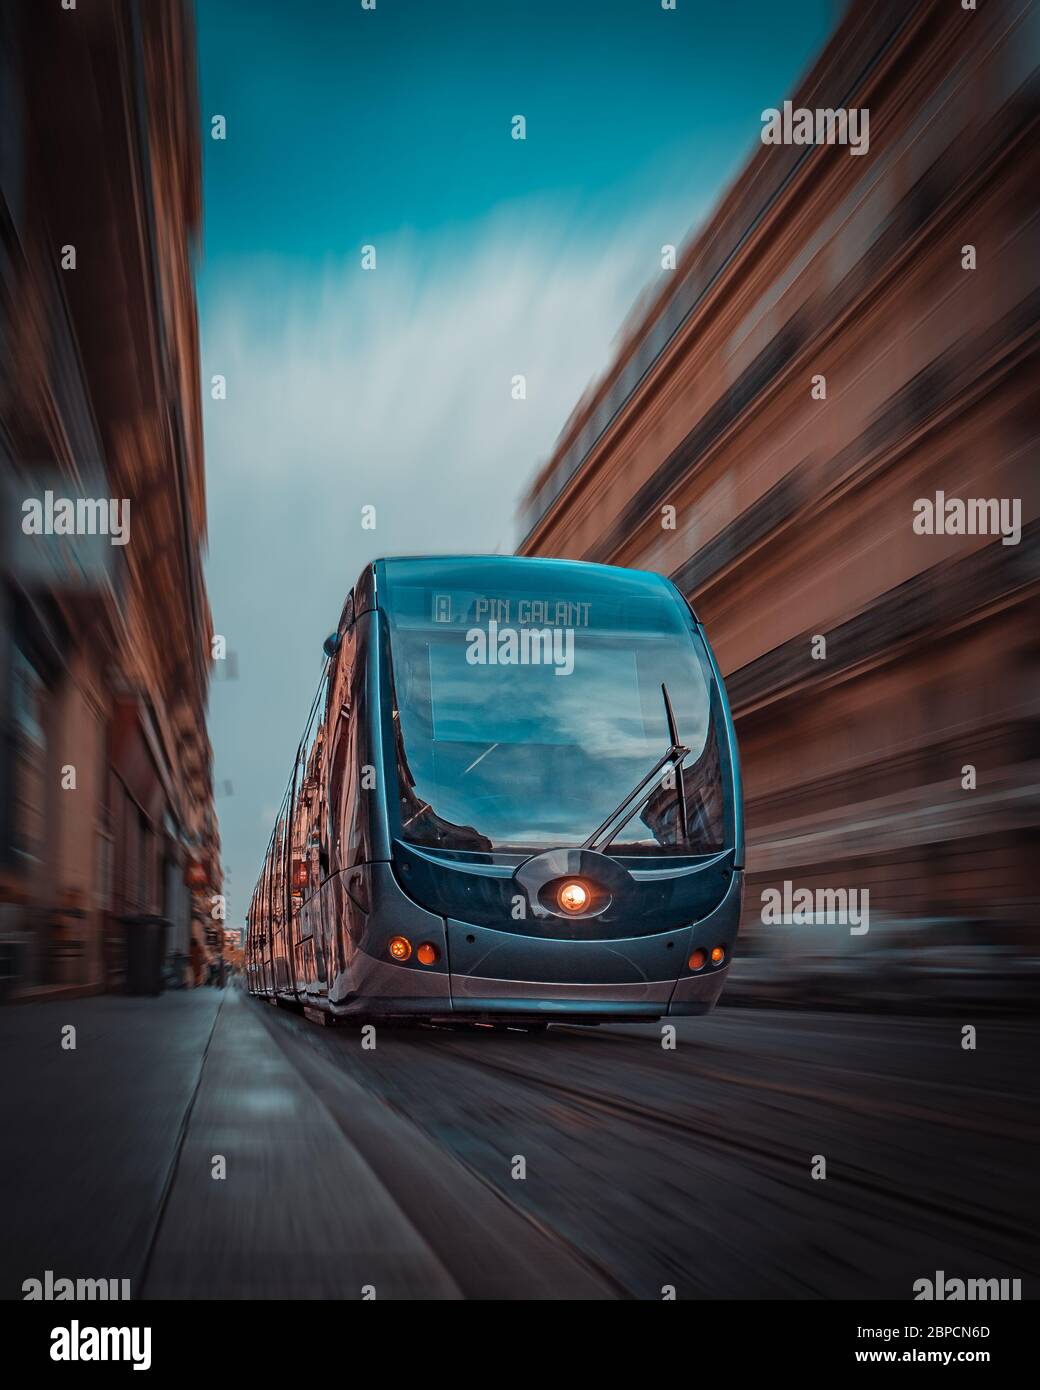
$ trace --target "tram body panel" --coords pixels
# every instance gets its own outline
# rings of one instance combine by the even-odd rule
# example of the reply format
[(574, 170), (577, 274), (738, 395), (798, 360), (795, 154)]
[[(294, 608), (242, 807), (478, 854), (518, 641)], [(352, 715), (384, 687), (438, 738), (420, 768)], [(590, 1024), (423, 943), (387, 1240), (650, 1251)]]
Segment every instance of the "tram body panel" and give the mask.
[[(331, 983), (330, 1002), (333, 1013), (416, 1012), (414, 1001), (425, 1000), (450, 1010), (451, 998), (447, 967), (447, 951), (444, 920), (411, 901), (398, 886), (389, 863), (373, 863), (342, 872), (323, 886), (335, 899), (344, 926), (342, 966)], [(407, 959), (394, 962), (388, 951), (393, 938), (405, 938), (413, 947)], [(421, 945), (432, 946), (437, 958), (426, 966), (418, 959), (418, 950)]]

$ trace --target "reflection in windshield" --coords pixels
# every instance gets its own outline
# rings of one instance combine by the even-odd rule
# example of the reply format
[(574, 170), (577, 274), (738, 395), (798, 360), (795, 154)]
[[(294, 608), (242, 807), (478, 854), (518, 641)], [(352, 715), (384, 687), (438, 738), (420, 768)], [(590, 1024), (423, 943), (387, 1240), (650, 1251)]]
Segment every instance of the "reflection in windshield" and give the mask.
[(417, 795), (414, 781), (401, 738), (399, 715), (395, 712), (394, 729), (399, 788), (399, 800), (402, 838), (416, 844), (458, 850), (491, 851), (495, 846), (472, 826), (463, 826), (446, 820), (435, 812), (431, 804)]
[(562, 675), (550, 660), (526, 665), (472, 661), (472, 628), (390, 613), (401, 837), (415, 844), (463, 850), (511, 849), (536, 852), (554, 845), (579, 845), (663, 755), (671, 741), (660, 687), (667, 682), (681, 742), (691, 750), (683, 765), (689, 821), (683, 840), (675, 775), (669, 776), (611, 844), (614, 853), (707, 853), (723, 844), (722, 787), (710, 672), (702, 646), (679, 620), (675, 604), (663, 597), (645, 611), (652, 630), (578, 629), (573, 633), (572, 666)]

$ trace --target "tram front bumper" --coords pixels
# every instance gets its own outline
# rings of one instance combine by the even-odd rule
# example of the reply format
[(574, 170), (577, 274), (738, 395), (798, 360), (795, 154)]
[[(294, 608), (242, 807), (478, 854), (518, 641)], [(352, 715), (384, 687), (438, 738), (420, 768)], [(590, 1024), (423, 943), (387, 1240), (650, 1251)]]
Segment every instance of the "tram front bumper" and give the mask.
[(449, 983), (446, 975), (424, 977), (395, 965), (372, 961), (365, 963), (365, 989), (353, 998), (334, 1008), (335, 1013), (429, 1018), (446, 1016), (503, 1018), (513, 1017), (605, 1019), (623, 1017), (635, 1019), (705, 1014), (714, 1007), (730, 970), (727, 964), (702, 976), (627, 984), (582, 984), (512, 980), (452, 974)]
[[(408, 900), (387, 872), (383, 885), (387, 891), (373, 907), (349, 964), (332, 993), (333, 1013), (440, 1017), (446, 1014), (470, 1016), (653, 1017), (707, 1013), (715, 1004), (726, 980), (740, 916), (743, 874), (737, 872), (717, 907), (701, 920), (669, 931), (624, 938), (577, 940), (539, 936), (438, 917)], [(407, 964), (397, 964), (371, 953), (386, 945), (395, 931), (410, 939), (437, 942), (438, 958), (432, 969), (420, 965), (414, 952)], [(710, 955), (714, 947), (723, 947), (723, 961), (712, 963)]]

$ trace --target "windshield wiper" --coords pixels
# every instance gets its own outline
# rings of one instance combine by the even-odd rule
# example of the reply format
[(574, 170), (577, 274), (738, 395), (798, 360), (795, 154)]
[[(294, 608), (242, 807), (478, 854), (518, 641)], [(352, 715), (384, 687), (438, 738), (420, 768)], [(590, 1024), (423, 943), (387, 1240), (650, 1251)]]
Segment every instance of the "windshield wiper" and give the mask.
[(688, 836), (686, 799), (683, 779), (682, 762), (691, 750), (679, 742), (676, 722), (666, 685), (662, 683), (662, 692), (667, 717), (670, 746), (654, 766), (622, 800), (582, 845), (583, 849), (596, 850), (601, 836), (613, 825), (614, 829), (598, 848), (600, 853), (605, 851), (621, 831), (642, 808), (660, 785), (660, 773), (669, 764), (676, 770), (679, 818), (684, 843)]
[(662, 692), (665, 706), (672, 749), (682, 749), (682, 754), (675, 762), (676, 784), (679, 820), (683, 843), (688, 843), (687, 806), (685, 792), (683, 762), (689, 750), (684, 748), (679, 741), (676, 721), (666, 685), (662, 682)]

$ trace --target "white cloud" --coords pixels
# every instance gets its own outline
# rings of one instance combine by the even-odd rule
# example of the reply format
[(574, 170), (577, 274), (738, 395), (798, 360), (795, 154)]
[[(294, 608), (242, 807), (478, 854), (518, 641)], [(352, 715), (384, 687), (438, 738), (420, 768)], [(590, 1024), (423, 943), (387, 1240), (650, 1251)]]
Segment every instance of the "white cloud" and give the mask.
[[(609, 362), (615, 334), (637, 291), (659, 272), (659, 246), (676, 239), (676, 219), (648, 212), (619, 226), (580, 229), (529, 208), (524, 216), (503, 212), (483, 226), (441, 237), (434, 247), (408, 234), (378, 243), (379, 269), (362, 272), (358, 254), (305, 280), (295, 266), (259, 261), (219, 284), (206, 309), (204, 343), (206, 377), (218, 370), (229, 377), (229, 401), (207, 404), (207, 450), (215, 524), (223, 503), (245, 480), (291, 499), (313, 489), (349, 528), (352, 545), (385, 553), (428, 547), (440, 550), (512, 548), (516, 502), (593, 375)], [(379, 504), (378, 538), (359, 531), (361, 501)], [(517, 372), (527, 377), (527, 401), (512, 401), (509, 382)]]
[[(688, 203), (646, 208), (618, 224), (522, 204), (432, 239), (405, 233), (377, 240), (378, 270), (361, 271), (359, 245), (319, 275), (297, 264), (260, 260), (203, 278), (203, 382), (217, 372), (227, 377), (228, 399), (213, 403), (204, 389), (211, 556), (207, 572), (217, 626), (240, 656), (241, 680), (214, 687), (212, 718), (218, 777), (231, 778), (237, 795), (222, 805), (222, 834), (236, 884), (252, 883), (262, 849), (249, 809), (279, 797), (320, 665), (320, 640), (335, 624), (343, 597), (365, 562), (379, 554), (513, 550), (517, 502), (587, 385), (610, 362), (616, 333), (640, 290), (660, 275), (660, 246), (680, 239), (694, 218)], [(517, 372), (527, 377), (527, 401), (512, 401), (509, 384)], [(360, 530), (363, 504), (377, 506), (377, 530)]]

